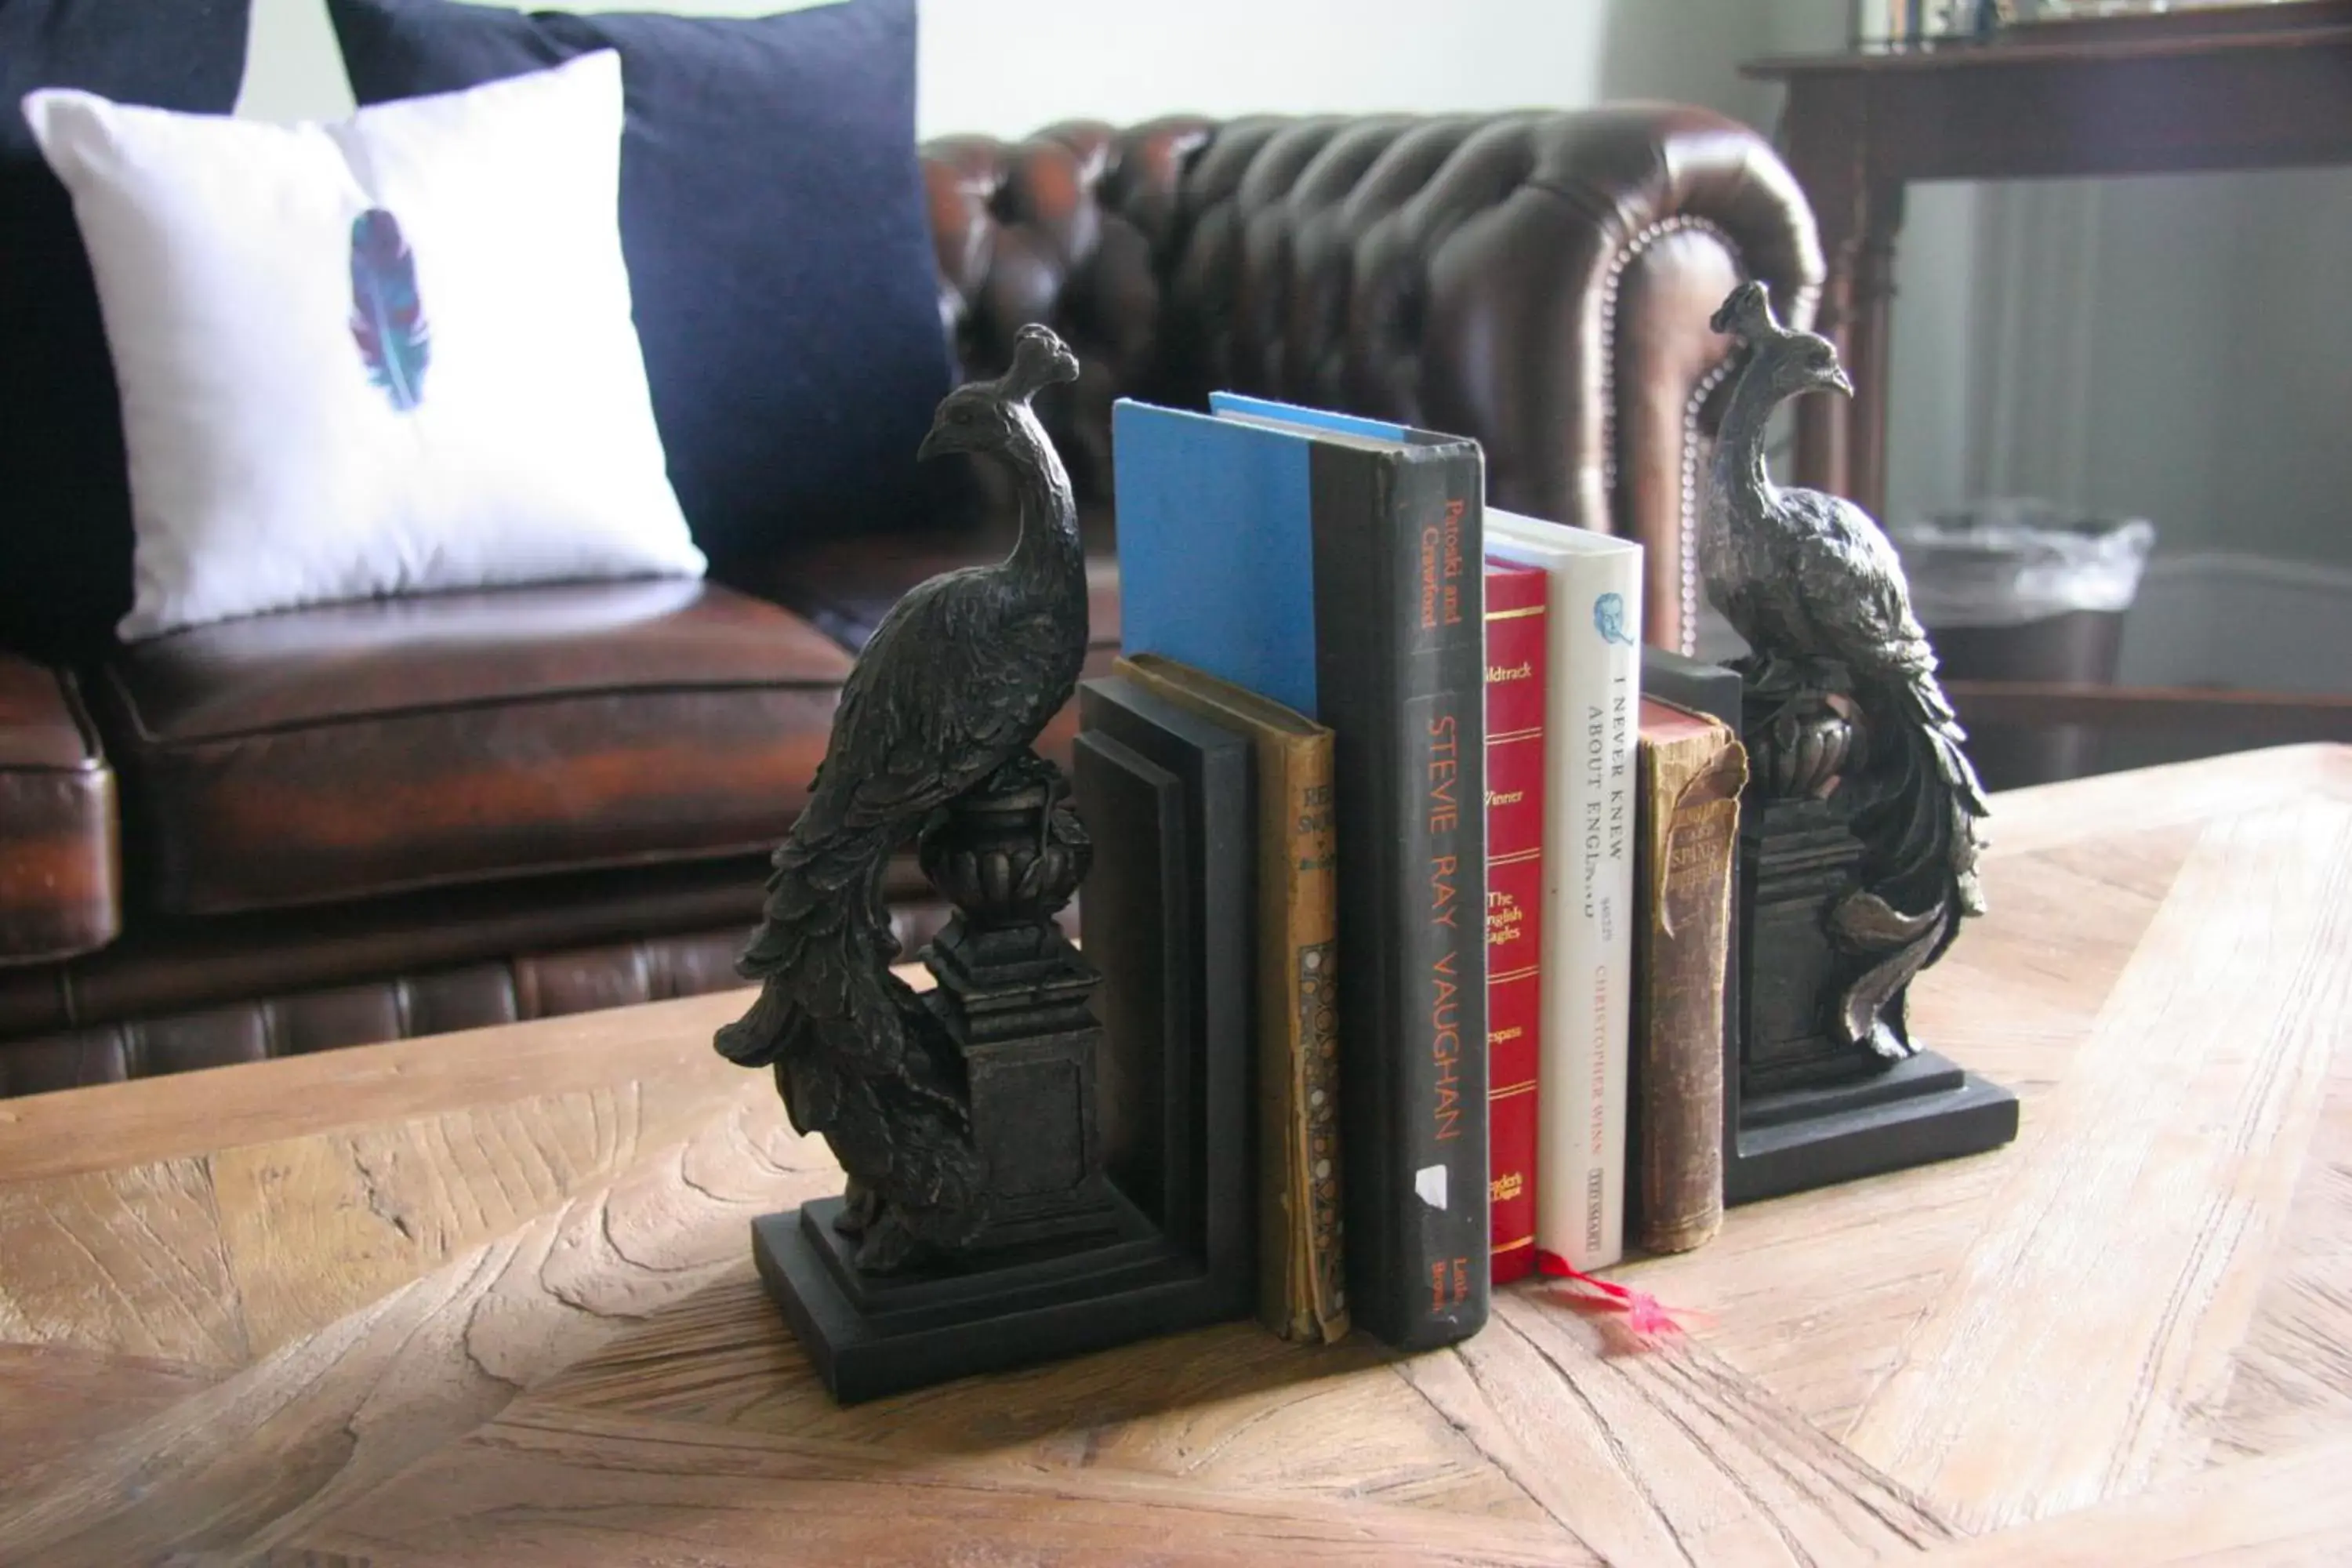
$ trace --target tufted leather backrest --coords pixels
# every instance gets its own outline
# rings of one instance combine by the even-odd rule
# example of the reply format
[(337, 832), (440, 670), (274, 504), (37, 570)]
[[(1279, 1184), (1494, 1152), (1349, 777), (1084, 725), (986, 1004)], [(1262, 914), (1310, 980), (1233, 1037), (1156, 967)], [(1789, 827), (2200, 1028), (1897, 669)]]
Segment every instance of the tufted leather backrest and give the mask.
[(1108, 494), (1108, 405), (1121, 395), (1196, 405), (1218, 387), (1285, 398), (1477, 437), (1487, 454), (1490, 499), (1514, 510), (1641, 538), (1652, 553), (1645, 620), (1652, 641), (1685, 645), (1695, 605), (1696, 489), (1730, 343), (1707, 329), (1707, 316), (1739, 277), (1763, 278), (1791, 322), (1810, 321), (1824, 270), (1811, 216), (1791, 175), (1755, 132), (1703, 109), (1624, 104), (1600, 110), (1437, 117), (1169, 119), (1121, 132), (1093, 123), (1056, 126), (1016, 145), (964, 137), (925, 149), (944, 320), (967, 374), (995, 374), (1020, 324), (1043, 320), (1073, 342), (1087, 374), (1047, 418), (1083, 496)]
[(948, 138), (925, 145), (924, 166), (939, 273), (942, 321), (963, 377), (993, 376), (1005, 367), (1019, 327), (1045, 321), (1071, 345), (1082, 363), (1079, 382), (1040, 399), (1044, 417), (1083, 498), (1107, 499), (1110, 490), (1109, 406), (1118, 396), (1161, 396), (1162, 259), (1177, 229), (1181, 186), (1188, 158), (1212, 140), (1212, 122), (1180, 117), (1118, 132), (1093, 122), (1055, 126), (1014, 145), (982, 137)]

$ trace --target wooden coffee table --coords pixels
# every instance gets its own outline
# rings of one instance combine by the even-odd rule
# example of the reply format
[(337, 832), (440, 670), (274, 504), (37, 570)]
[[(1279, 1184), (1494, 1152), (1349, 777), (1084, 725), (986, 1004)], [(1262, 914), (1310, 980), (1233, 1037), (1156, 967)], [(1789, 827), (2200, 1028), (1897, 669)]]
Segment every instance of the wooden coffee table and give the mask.
[(1402, 1361), (1363, 1341), (1306, 1352), (1241, 1324), (842, 1411), (831, 1406), (753, 1279), (749, 1220), (836, 1185), (823, 1148), (790, 1136), (766, 1081), (720, 1064), (707, 1041), (741, 1001), (726, 995), (0, 1104), (0, 1563), (119, 1564), (153, 1560), (457, 1564), (1331, 1561), (1675, 1563), (2341, 1562), (2352, 1546), (2352, 751), (2306, 747), (2001, 796), (1988, 881), (1995, 907), (1921, 987), (1916, 1021), (1938, 1047), (2023, 1095), (2024, 1132), (2003, 1152), (1741, 1210), (1702, 1253), (1624, 1270), (1673, 1304), (1712, 1315), (1688, 1340), (1642, 1352), (1541, 1286), (1504, 1292), (1489, 1330), (1454, 1352)]

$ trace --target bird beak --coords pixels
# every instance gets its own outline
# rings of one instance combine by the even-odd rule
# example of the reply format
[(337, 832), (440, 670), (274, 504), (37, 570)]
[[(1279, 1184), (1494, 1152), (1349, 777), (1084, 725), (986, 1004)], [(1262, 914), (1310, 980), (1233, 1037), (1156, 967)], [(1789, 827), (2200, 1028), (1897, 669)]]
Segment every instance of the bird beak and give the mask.
[(1842, 367), (1833, 367), (1824, 385), (1850, 398), (1854, 395), (1854, 385)]
[(950, 439), (945, 433), (943, 426), (935, 425), (928, 431), (916, 454), (917, 463), (925, 462), (954, 448)]

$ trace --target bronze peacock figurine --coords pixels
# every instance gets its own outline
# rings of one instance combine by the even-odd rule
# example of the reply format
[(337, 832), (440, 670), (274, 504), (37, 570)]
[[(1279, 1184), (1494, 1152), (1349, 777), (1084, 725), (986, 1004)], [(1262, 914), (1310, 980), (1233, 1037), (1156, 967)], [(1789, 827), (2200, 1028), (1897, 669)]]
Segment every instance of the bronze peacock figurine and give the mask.
[(942, 401), (918, 458), (961, 451), (993, 458), (1008, 469), (1020, 502), (1020, 538), (1003, 562), (942, 574), (912, 588), (880, 623), (846, 680), (809, 803), (774, 855), (762, 918), (737, 965), (762, 989), (745, 1016), (718, 1032), (718, 1050), (740, 1065), (771, 1065), (795, 1130), (824, 1134), (850, 1178), (843, 1230), (859, 1237), (859, 1267), (887, 1271), (932, 1249), (955, 1250), (983, 1225), (988, 1171), (973, 1139), (963, 1062), (938, 1020), (889, 969), (898, 953), (882, 890), (890, 857), (974, 786), (1054, 771), (1030, 750), (1042, 729), (1072, 696), (1088, 643), (1088, 605), (1084, 558), (1069, 479), (1030, 405), (1041, 389), (1076, 378), (1078, 362), (1049, 330), (1033, 324), (1018, 333), (1010, 367), (999, 379), (961, 385)]
[(1811, 390), (1853, 393), (1832, 343), (1816, 334), (1787, 329), (1775, 318), (1763, 285), (1747, 281), (1732, 292), (1711, 323), (1746, 345), (1726, 406), (1700, 542), (1701, 565), (1711, 600), (1754, 651), (1742, 670), (1751, 691), (1765, 698), (1821, 692), (1853, 739), (1842, 785), (1853, 786), (1853, 830), (1863, 845), (1861, 885), (1831, 910), (1832, 935), (1865, 962), (1838, 1009), (1845, 1041), (1895, 1058), (1912, 1050), (1899, 1010), (1890, 1023), (1884, 1010), (1956, 936), (1960, 918), (1984, 910), (1977, 868), (1986, 802), (1962, 745), (1965, 736), (1938, 683), (1933, 649), (1912, 612), (1901, 563), (1885, 533), (1860, 507), (1819, 491), (1776, 487), (1767, 471), (1767, 423), (1782, 401)]

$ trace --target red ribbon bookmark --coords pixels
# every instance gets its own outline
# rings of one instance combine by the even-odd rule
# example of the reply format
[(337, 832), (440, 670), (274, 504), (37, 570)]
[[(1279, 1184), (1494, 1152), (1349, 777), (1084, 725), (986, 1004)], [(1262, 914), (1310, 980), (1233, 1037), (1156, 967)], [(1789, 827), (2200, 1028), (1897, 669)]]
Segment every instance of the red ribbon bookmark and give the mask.
[(1654, 1340), (1685, 1331), (1678, 1317), (1704, 1317), (1689, 1310), (1666, 1308), (1652, 1294), (1580, 1271), (1557, 1254), (1538, 1249), (1535, 1265), (1541, 1275), (1571, 1282), (1599, 1294), (1579, 1298), (1592, 1305), (1624, 1311), (1629, 1331), (1644, 1341)]

